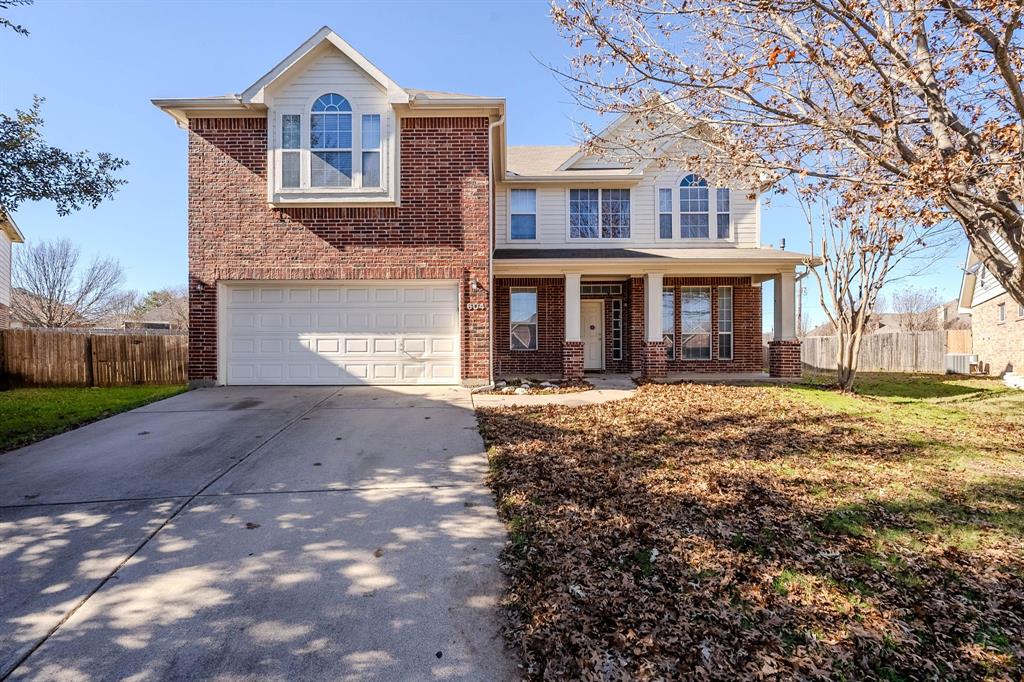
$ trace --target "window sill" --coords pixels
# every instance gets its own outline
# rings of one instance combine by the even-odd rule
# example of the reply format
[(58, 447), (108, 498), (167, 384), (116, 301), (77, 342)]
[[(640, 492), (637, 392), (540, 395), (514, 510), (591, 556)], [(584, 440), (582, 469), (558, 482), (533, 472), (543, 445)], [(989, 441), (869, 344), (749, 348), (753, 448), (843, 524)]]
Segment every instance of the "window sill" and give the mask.
[(370, 189), (356, 188), (337, 190), (278, 190), (270, 195), (270, 205), (277, 207), (312, 206), (330, 207), (347, 206), (395, 206), (400, 205), (394, 195), (386, 189)]

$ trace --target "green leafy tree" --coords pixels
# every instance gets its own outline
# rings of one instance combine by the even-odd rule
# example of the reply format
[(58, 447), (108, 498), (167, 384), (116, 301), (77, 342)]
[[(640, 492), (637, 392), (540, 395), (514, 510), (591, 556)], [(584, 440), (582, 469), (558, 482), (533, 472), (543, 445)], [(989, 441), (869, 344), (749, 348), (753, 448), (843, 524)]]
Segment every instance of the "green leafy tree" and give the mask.
[[(53, 200), (59, 215), (66, 215), (85, 206), (95, 207), (104, 200), (111, 198), (126, 181), (116, 176), (117, 171), (127, 165), (127, 161), (105, 153), (93, 155), (84, 151), (70, 153), (48, 144), (43, 137), (41, 107), (44, 99), (36, 96), (29, 110), (16, 110), (13, 116), (0, 112), (0, 206), (12, 211), (25, 201)], [(28, 35), (28, 29), (0, 15), (0, 28), (8, 28), (21, 35)], [(0, 0), (0, 12), (15, 6), (32, 4), (26, 0)]]

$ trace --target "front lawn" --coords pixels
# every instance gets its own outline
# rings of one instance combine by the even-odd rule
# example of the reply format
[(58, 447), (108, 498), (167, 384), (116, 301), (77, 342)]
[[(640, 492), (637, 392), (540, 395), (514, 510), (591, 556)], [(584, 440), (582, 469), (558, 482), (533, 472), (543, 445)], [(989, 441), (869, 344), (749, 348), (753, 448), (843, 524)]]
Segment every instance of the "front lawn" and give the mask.
[(480, 427), (491, 448), (492, 485), (511, 538), (504, 556), (509, 579), (507, 635), (532, 679), (800, 678), (813, 679), (1021, 679), (1024, 663), (1024, 392), (1011, 392), (995, 380), (865, 376), (858, 396), (846, 396), (814, 383), (792, 386), (645, 385), (630, 400), (583, 407), (513, 407), (479, 410)]
[(90, 422), (183, 392), (186, 388), (181, 385), (162, 386), (141, 385), (135, 386), (96, 388), (22, 388), (0, 391), (0, 451), (16, 448)]

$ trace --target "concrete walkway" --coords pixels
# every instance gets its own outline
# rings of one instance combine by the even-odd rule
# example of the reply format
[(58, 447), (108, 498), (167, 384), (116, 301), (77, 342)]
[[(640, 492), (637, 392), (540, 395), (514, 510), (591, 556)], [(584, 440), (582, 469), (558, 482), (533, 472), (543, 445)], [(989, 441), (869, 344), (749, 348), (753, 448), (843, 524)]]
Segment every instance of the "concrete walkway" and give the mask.
[(505, 394), (491, 394), (473, 393), (472, 398), (474, 408), (489, 407), (555, 405), (577, 406), (595, 404), (628, 398), (635, 393), (636, 385), (631, 376), (626, 374), (610, 374), (608, 375), (587, 375), (585, 379), (594, 385), (594, 389), (575, 393), (523, 395)]
[(507, 537), (482, 482), (487, 463), (468, 392), (462, 389), (298, 388), (211, 388), (184, 394), (73, 431), (0, 457), (0, 678), (53, 680), (162, 679), (387, 680), (500, 680), (517, 678), (500, 636), (497, 603), (503, 587), (496, 559)]

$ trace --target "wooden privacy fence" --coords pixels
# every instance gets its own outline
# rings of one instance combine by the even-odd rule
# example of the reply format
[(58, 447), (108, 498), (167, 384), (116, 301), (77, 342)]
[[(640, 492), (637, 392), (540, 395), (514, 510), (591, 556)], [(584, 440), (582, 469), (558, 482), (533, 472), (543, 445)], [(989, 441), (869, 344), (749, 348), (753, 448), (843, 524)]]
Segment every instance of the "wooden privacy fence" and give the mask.
[(31, 329), (27, 330), (3, 330), (0, 334), (0, 381), (5, 386), (109, 386), (147, 384), (177, 384), (186, 382), (187, 356), (187, 336), (181, 335), (119, 334), (93, 334)]
[[(860, 371), (946, 373), (946, 353), (971, 353), (971, 330), (938, 331), (885, 333), (865, 335), (862, 342), (859, 367)], [(801, 355), (804, 366), (824, 370), (834, 370), (836, 366), (836, 347), (837, 341), (835, 337), (806, 337), (802, 339)]]

